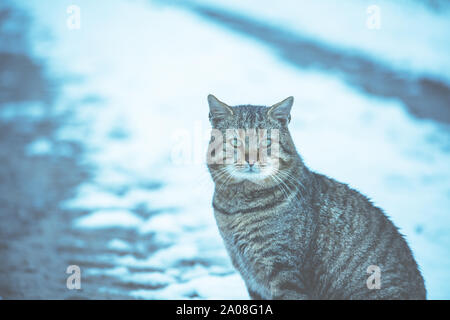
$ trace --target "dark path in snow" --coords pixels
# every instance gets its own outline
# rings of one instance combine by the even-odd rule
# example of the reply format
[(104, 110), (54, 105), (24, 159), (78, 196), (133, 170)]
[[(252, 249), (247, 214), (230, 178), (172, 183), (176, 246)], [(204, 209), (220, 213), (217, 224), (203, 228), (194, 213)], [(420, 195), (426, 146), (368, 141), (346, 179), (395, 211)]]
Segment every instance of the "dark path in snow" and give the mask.
[[(58, 95), (58, 83), (46, 76), (46, 64), (31, 55), (26, 38), (29, 32), (30, 22), (28, 15), (4, 5), (0, 10), (0, 37), (3, 41), (0, 52), (0, 144), (0, 299), (84, 299), (129, 298), (121, 288), (129, 289), (136, 284), (117, 283), (107, 276), (83, 276), (82, 290), (68, 290), (66, 286), (66, 268), (70, 265), (91, 266), (102, 269), (110, 266), (98, 260), (98, 255), (111, 253), (106, 249), (112, 230), (89, 232), (72, 229), (72, 220), (84, 213), (61, 209), (61, 202), (73, 197), (77, 186), (90, 178), (91, 169), (80, 164), (83, 152), (82, 146), (70, 141), (62, 141), (55, 136), (58, 129), (69, 123), (71, 118), (69, 113), (57, 114), (53, 112)], [(37, 139), (42, 139), (51, 145), (51, 152), (30, 154), (30, 145)], [(136, 235), (125, 230), (119, 230), (113, 234), (117, 238), (137, 240)], [(101, 287), (117, 287), (117, 294), (103, 293)], [(82, 107), (83, 102), (73, 102), (75, 106)], [(14, 28), (6, 27), (13, 22)], [(151, 238), (141, 240), (152, 242)]]
[(450, 123), (450, 88), (448, 84), (436, 79), (424, 76), (417, 77), (400, 70), (395, 70), (356, 51), (341, 50), (316, 41), (297, 33), (290, 32), (264, 22), (240, 14), (198, 4), (176, 2), (174, 4), (182, 6), (210, 21), (241, 34), (257, 40), (266, 45), (276, 54), (296, 67), (306, 69), (315, 69), (322, 72), (334, 73), (350, 85), (367, 94), (383, 98), (393, 98), (401, 100), (412, 114), (416, 117), (430, 119), (444, 123)]

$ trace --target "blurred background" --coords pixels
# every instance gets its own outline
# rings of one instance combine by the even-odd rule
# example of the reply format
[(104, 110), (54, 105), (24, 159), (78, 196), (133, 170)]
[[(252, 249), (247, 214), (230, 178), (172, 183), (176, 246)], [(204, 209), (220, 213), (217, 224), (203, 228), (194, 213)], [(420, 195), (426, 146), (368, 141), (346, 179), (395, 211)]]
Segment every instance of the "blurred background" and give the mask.
[[(3, 0), (0, 9), (0, 299), (27, 298), (58, 299), (248, 299), (244, 284), (232, 267), (213, 219), (211, 204), (213, 188), (203, 160), (209, 133), (207, 94), (212, 93), (230, 105), (251, 104), (271, 105), (293, 94), (295, 98), (290, 129), (300, 154), (310, 168), (347, 183), (366, 194), (390, 216), (408, 240), (425, 278), (429, 299), (450, 299), (450, 4), (440, 0), (380, 1), (320, 1), (219, 0), (215, 1), (85, 0)], [(69, 265), (81, 267), (81, 290), (71, 290), (66, 286)]]

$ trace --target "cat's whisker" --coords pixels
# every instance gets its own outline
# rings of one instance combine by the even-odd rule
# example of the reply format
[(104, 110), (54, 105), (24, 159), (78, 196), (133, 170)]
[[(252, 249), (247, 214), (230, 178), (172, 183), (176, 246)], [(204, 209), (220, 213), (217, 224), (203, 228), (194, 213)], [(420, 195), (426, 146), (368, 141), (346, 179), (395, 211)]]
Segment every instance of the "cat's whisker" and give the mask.
[(220, 181), (222, 178), (227, 176), (228, 173), (229, 175), (228, 169), (225, 167), (224, 167), (215, 174), (214, 177), (216, 181)]
[(278, 185), (279, 188), (282, 192), (286, 200), (288, 200), (289, 194), (288, 195), (289, 190), (282, 180), (278, 177), (276, 175), (272, 175), (270, 176), (275, 182), (279, 182)]
[[(286, 178), (286, 180), (292, 184), (292, 187), (294, 187), (297, 195), (296, 196), (297, 199), (300, 200), (300, 194), (297, 194), (297, 191), (300, 191), (299, 193), (301, 193), (301, 191), (299, 188), (298, 186), (303, 186), (300, 181), (297, 180), (300, 180), (296, 178), (289, 173), (285, 171), (278, 171), (278, 173), (281, 177)], [(288, 189), (289, 191), (289, 188)]]
[(233, 177), (233, 173), (236, 172), (236, 169), (232, 168), (230, 169), (233, 171), (229, 172), (228, 171), (228, 167), (226, 167), (227, 171), (229, 175), (228, 176), (223, 183), (222, 183), (217, 192), (220, 192), (224, 186), (227, 186), (229, 182), (230, 182)]

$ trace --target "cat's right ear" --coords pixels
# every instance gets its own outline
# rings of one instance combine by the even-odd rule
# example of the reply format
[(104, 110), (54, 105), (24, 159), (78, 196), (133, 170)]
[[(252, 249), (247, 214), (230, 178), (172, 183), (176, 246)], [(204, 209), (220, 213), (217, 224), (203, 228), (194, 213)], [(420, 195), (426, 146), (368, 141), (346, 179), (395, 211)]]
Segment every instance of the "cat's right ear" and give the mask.
[(290, 122), (291, 118), (290, 112), (293, 104), (294, 98), (291, 96), (282, 101), (270, 107), (268, 111), (268, 115), (274, 119), (281, 122), (282, 124), (286, 125)]
[(231, 107), (217, 99), (214, 95), (210, 94), (209, 94), (207, 98), (208, 99), (209, 109), (210, 109), (209, 116), (210, 121), (217, 120), (221, 120), (229, 116), (233, 116), (233, 111)]

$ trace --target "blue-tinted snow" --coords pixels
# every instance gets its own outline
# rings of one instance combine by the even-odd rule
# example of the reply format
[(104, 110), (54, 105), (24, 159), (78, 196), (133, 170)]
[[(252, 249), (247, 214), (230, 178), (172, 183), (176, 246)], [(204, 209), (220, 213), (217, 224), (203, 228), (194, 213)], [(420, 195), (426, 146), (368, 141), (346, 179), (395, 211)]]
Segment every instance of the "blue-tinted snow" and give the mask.
[[(88, 268), (86, 275), (104, 274), (125, 282), (151, 283), (155, 289), (137, 289), (127, 293), (133, 297), (154, 299), (203, 298), (248, 298), (243, 282), (232, 268), (213, 218), (210, 204), (213, 186), (201, 161), (208, 132), (206, 95), (211, 92), (231, 105), (243, 103), (271, 104), (291, 95), (295, 96), (291, 128), (298, 149), (310, 167), (349, 184), (365, 193), (384, 209), (406, 235), (424, 274), (430, 298), (450, 298), (450, 218), (447, 211), (450, 206), (449, 130), (445, 126), (411, 117), (402, 104), (394, 99), (376, 99), (349, 87), (336, 77), (318, 72), (294, 69), (274, 56), (261, 44), (221, 28), (177, 7), (167, 7), (144, 1), (76, 1), (81, 9), (81, 30), (68, 30), (65, 23), (67, 2), (34, 0), (21, 4), (34, 13), (38, 26), (49, 29), (54, 39), (46, 43), (35, 42), (34, 51), (51, 62), (50, 68), (55, 75), (75, 73), (83, 76), (85, 82), (68, 84), (63, 88), (67, 102), (87, 92), (94, 92), (104, 98), (103, 102), (73, 113), (81, 125), (61, 129), (60, 139), (82, 141), (89, 151), (84, 161), (96, 166), (96, 176), (79, 187), (77, 196), (62, 205), (66, 208), (87, 212), (73, 222), (75, 228), (98, 229), (114, 227), (132, 229), (142, 235), (154, 235), (158, 246), (144, 258), (126, 254), (127, 248), (137, 245), (112, 238), (108, 246), (121, 254), (110, 253), (97, 258), (115, 265), (111, 270)], [(303, 3), (303, 9), (296, 7), (297, 0), (275, 5), (237, 1), (220, 1), (222, 6), (282, 23), (284, 27), (311, 35), (330, 43), (365, 51), (414, 72), (435, 74), (448, 79), (450, 67), (449, 50), (449, 17), (430, 13), (417, 5), (401, 5), (379, 2), (383, 12), (382, 26), (389, 32), (377, 33), (364, 29), (366, 1), (343, 5), (337, 3), (334, 11), (323, 11), (320, 6)], [(183, 164), (174, 164), (173, 149), (182, 136), (192, 145), (192, 152)], [(137, 215), (138, 207), (159, 212), (148, 217)], [(204, 262), (180, 269), (179, 262), (197, 260)], [(161, 181), (161, 188), (148, 188), (146, 181)], [(116, 131), (127, 133), (117, 139)], [(122, 188), (130, 188), (126, 193), (116, 192)], [(139, 274), (131, 270), (143, 269)], [(117, 289), (100, 288), (105, 291)]]

